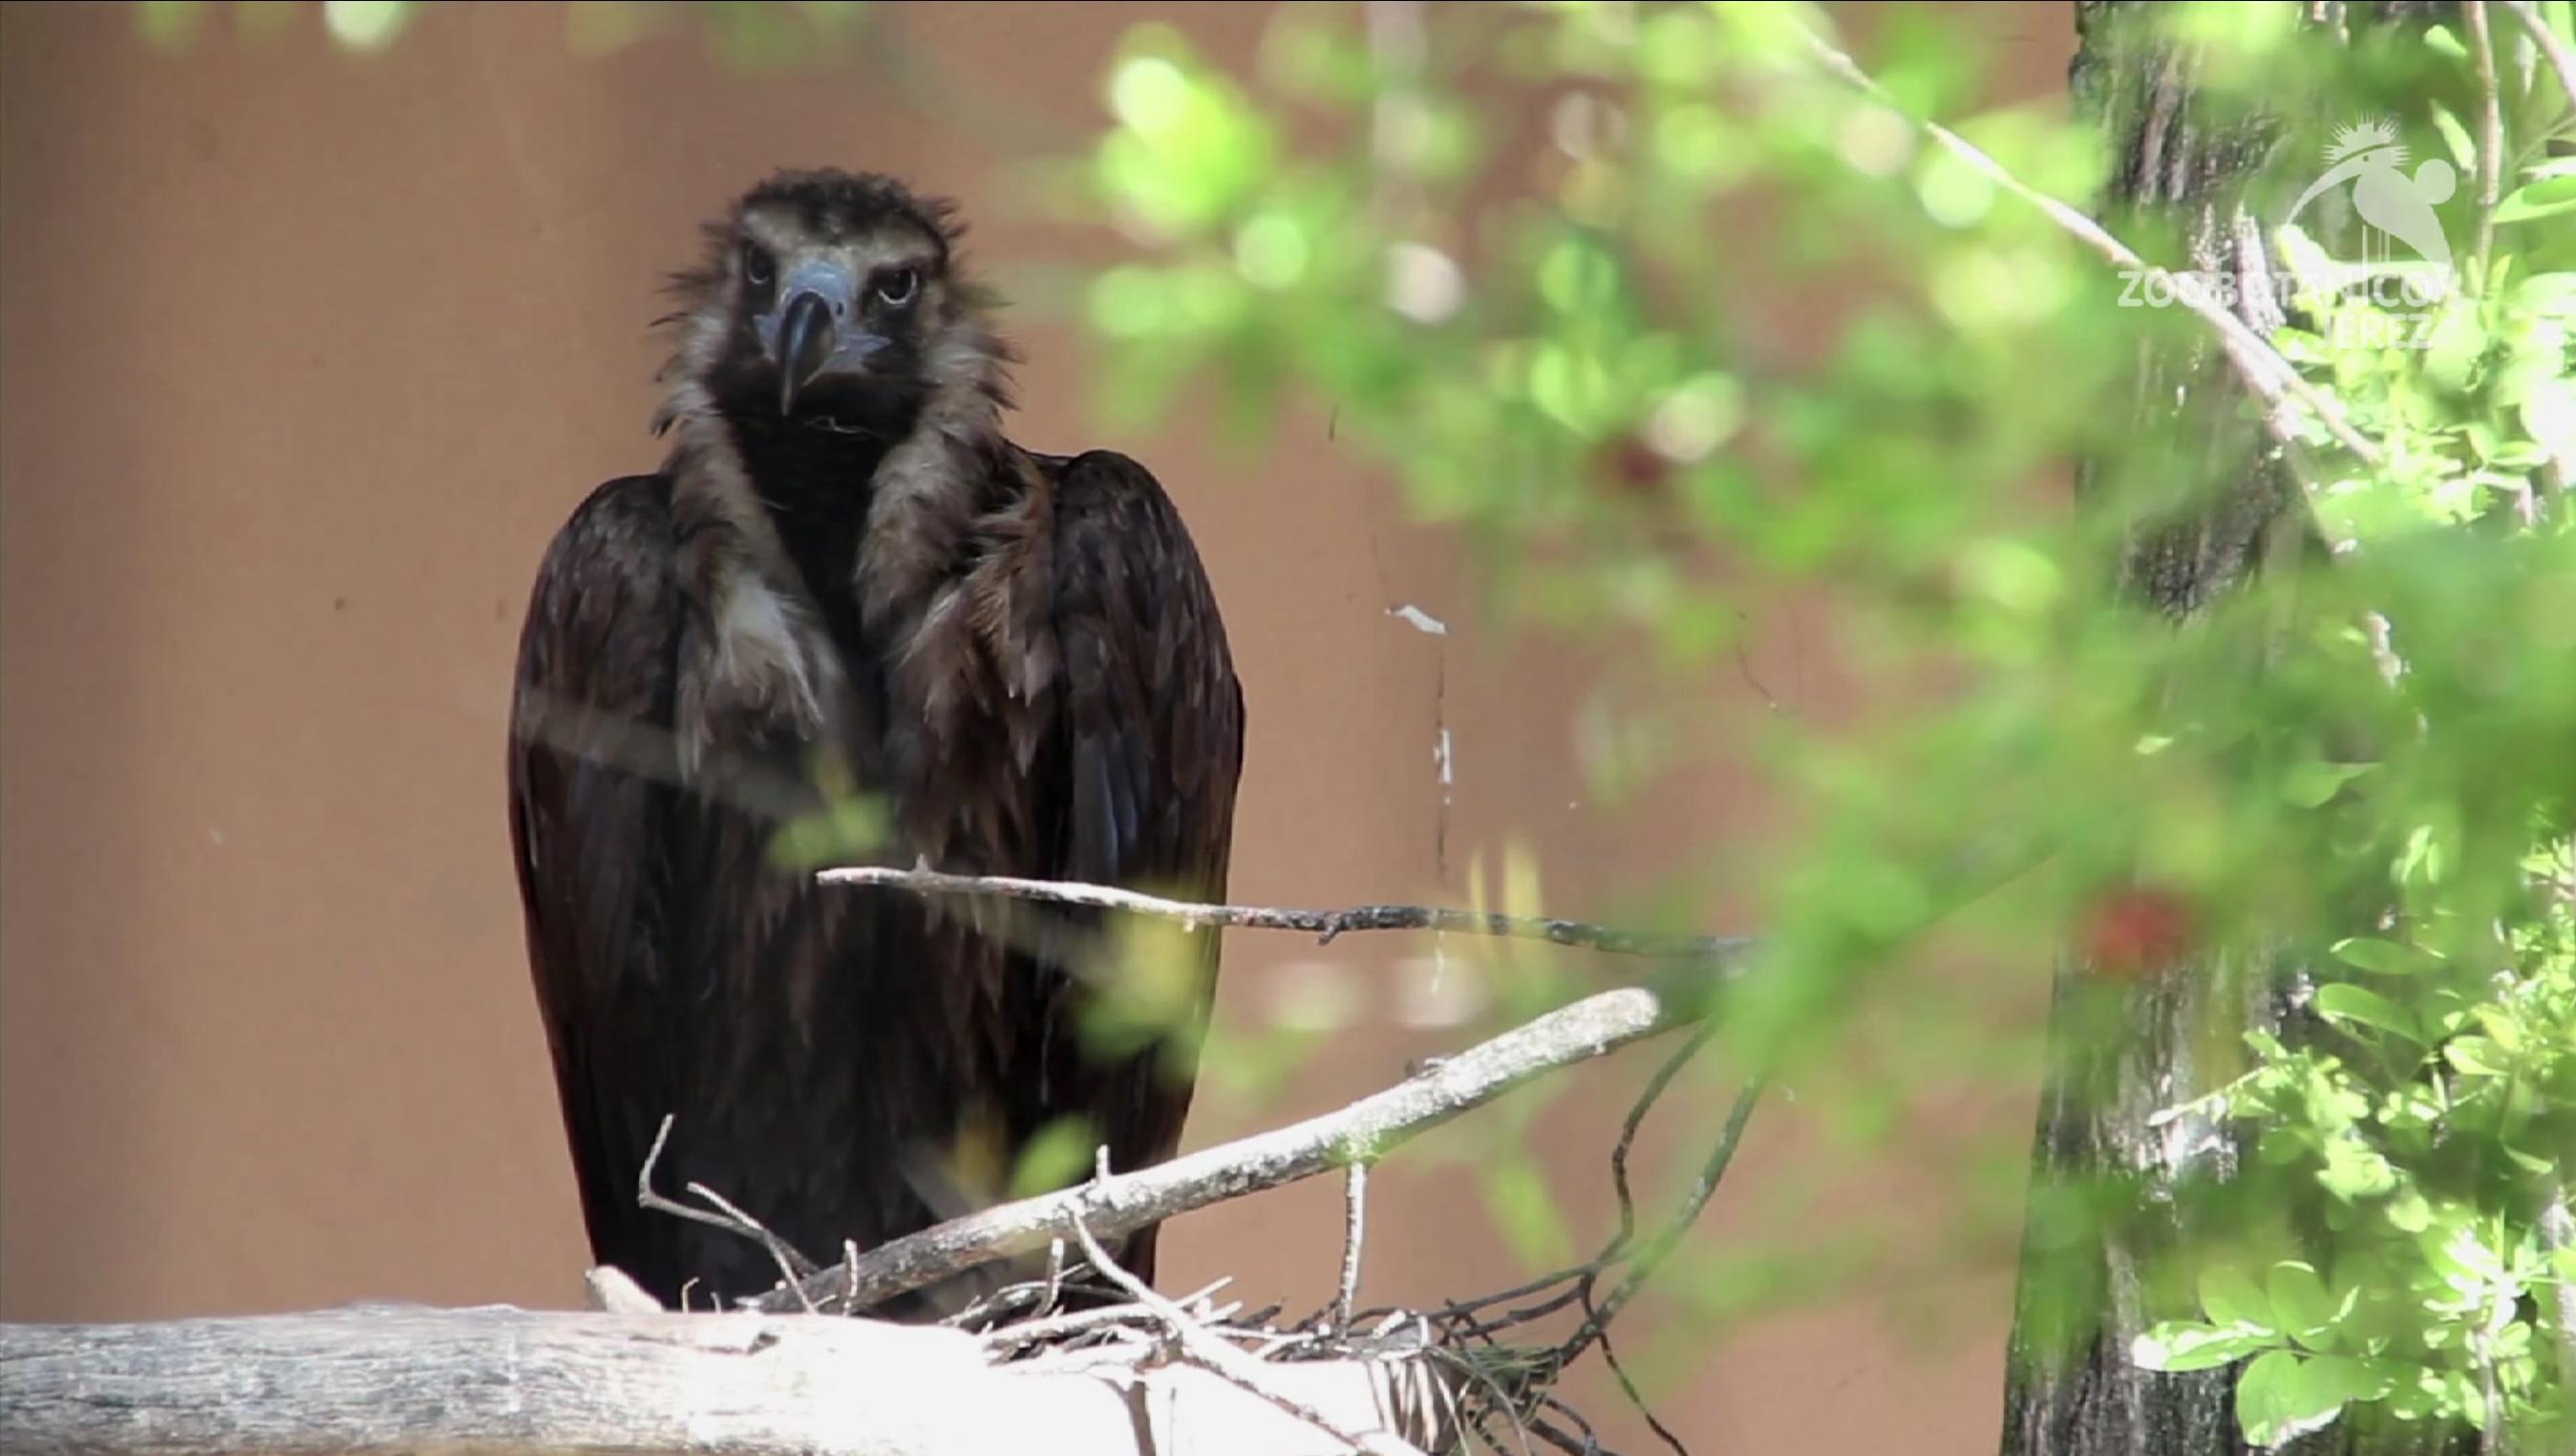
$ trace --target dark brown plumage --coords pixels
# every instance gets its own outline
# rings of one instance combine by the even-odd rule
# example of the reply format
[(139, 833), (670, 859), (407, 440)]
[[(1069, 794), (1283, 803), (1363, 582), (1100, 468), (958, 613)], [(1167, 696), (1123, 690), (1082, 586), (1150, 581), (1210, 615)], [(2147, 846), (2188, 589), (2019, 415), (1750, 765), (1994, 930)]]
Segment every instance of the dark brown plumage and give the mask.
[[(958, 258), (951, 214), (882, 178), (816, 171), (771, 178), (709, 229), (705, 261), (679, 278), (678, 343), (655, 424), (673, 443), (659, 472), (608, 481), (583, 500), (546, 552), (522, 630), (509, 765), (511, 819), (530, 953), (593, 1250), (669, 1303), (758, 1294), (777, 1279), (765, 1252), (723, 1232), (636, 1207), (636, 1176), (665, 1113), (679, 1119), (657, 1181), (667, 1193), (703, 1181), (818, 1258), (885, 1240), (1000, 1196), (1017, 1153), (1057, 1118), (1080, 1116), (1122, 1169), (1167, 1158), (1178, 1142), (1218, 959), (1214, 930), (1185, 936), (1177, 1022), (1151, 1043), (1087, 1037), (1100, 918), (925, 901), (899, 891), (821, 886), (772, 858), (777, 830), (840, 785), (877, 797), (892, 823), (875, 863), (1121, 884), (1207, 898), (1224, 895), (1243, 730), (1242, 700), (1213, 593), (1176, 509), (1146, 469), (1118, 454), (1038, 455), (1003, 435), (1008, 356)], [(1151, 1278), (1151, 1232), (1126, 1246), (1125, 1262)], [(907, 1317), (955, 1304), (954, 1289), (889, 1311)]]

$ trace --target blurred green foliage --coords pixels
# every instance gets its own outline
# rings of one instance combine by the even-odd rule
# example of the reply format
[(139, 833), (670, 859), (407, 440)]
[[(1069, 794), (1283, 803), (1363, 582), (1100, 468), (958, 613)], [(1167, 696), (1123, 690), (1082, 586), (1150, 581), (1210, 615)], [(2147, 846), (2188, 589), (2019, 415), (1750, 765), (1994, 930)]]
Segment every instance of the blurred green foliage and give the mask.
[[(2182, 627), (2129, 596), (2115, 569), (2126, 542), (2236, 486), (2253, 464), (2151, 452), (2121, 384), (2141, 348), (2206, 326), (2137, 290), (2043, 215), (1919, 132), (1941, 119), (2044, 193), (2088, 202), (2112, 159), (2046, 102), (1978, 109), (1990, 59), (1936, 7), (1873, 7), (1866, 61), (1903, 114), (1867, 99), (1816, 61), (1833, 19), (1803, 5), (1540, 4), (1503, 7), (1283, 7), (1249, 76), (1208, 63), (1174, 25), (1136, 28), (1110, 72), (1091, 181), (1134, 255), (1094, 279), (1088, 318), (1108, 349), (1103, 405), (1134, 425), (1218, 398), (1247, 441), (1327, 413), (1346, 449), (1391, 473), (1415, 512), (1474, 541), (1491, 621), (1599, 642), (1623, 665), (1616, 709), (1656, 761), (1605, 765), (1598, 791), (1636, 794), (1694, 755), (1749, 756), (1790, 802), (1798, 840), (1732, 866), (1762, 877), (1766, 963), (1725, 1007), (1733, 1060), (1780, 1067), (1813, 1114), (1881, 1158), (1921, 1132), (1912, 1102), (1981, 1072), (2027, 1076), (2026, 1035), (1935, 964), (2021, 965), (2071, 946), (2115, 1011), (2121, 983), (2179, 957), (2289, 997), (2324, 1028), (2294, 1047), (2220, 1006), (2177, 1107), (2247, 1124), (2261, 1163), (2210, 1238), (2145, 1280), (2171, 1317), (2134, 1353), (2168, 1369), (2244, 1360), (2238, 1411), (2249, 1438), (2269, 1445), (2364, 1402), (2377, 1418), (2545, 1426), (2564, 1417), (2552, 1291), (2576, 1270), (2539, 1227), (2576, 1137), (2576, 988), (2567, 843), (2576, 802), (2576, 387), (2570, 369), (2576, 269), (2568, 98), (2499, 11), (2503, 194), (2487, 252), (2462, 248), (2439, 298), (2337, 290), (2388, 259), (2333, 253), (2311, 215), (2276, 239), (2302, 291), (2276, 346), (2337, 399), (2383, 459), (2368, 467), (2309, 419), (2293, 442), (2323, 538), (2352, 548), (2277, 563)], [(2477, 71), (2458, 35), (2375, 49), (2283, 22), (2286, 7), (2179, 6), (2164, 19), (2214, 53), (2213, 106), (2302, 98), (2278, 156), (2325, 159), (2340, 127), (2383, 117), (2463, 179), (2439, 212), (2447, 238), (2480, 237)], [(1877, 699), (1860, 722), (1714, 712), (1748, 622), (1811, 588), (1831, 595), (1838, 643)], [(1551, 1201), (1511, 1162), (1483, 1176), (1494, 1214), (1534, 1260), (1563, 1256)], [(2083, 456), (2109, 463), (2078, 510), (2050, 482)], [(2120, 1038), (2119, 1019), (2075, 1016), (2072, 1033)], [(2129, 240), (2179, 269), (2178, 238)]]
[[(791, 4), (748, 0), (575, 0), (562, 6), (568, 45), (578, 55), (602, 55), (667, 34), (696, 35), (713, 60), (745, 69), (809, 64), (833, 57), (854, 36), (869, 7), (865, 0), (794, 0)], [(309, 4), (291, 0), (143, 0), (134, 7), (136, 28), (147, 41), (162, 48), (183, 49), (196, 41), (215, 16), (229, 10), (237, 34), (249, 38), (273, 36), (310, 18), (336, 48), (354, 54), (382, 51), (444, 8), (417, 0), (323, 0)]]

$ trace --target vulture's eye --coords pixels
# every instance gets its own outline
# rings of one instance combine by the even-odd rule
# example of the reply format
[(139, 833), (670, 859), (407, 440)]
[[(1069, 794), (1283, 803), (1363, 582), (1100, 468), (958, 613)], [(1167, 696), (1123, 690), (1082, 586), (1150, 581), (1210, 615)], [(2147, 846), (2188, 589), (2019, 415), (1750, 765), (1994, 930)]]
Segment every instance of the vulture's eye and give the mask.
[(773, 262), (767, 252), (756, 243), (747, 242), (743, 244), (741, 264), (743, 276), (747, 283), (755, 287), (765, 287), (772, 281), (774, 274)]
[(919, 277), (917, 270), (908, 267), (891, 270), (879, 275), (874, 286), (877, 299), (889, 307), (901, 307), (912, 301), (918, 289)]

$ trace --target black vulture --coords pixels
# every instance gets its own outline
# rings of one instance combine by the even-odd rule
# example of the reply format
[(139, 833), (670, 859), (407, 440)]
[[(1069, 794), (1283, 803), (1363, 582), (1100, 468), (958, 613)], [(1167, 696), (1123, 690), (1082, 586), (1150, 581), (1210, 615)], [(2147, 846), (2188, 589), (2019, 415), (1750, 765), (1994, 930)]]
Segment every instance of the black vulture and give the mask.
[[(1244, 702), (1213, 591), (1175, 505), (1144, 466), (1113, 451), (1038, 454), (1005, 437), (1013, 354), (961, 258), (956, 209), (881, 176), (822, 170), (775, 174), (709, 226), (703, 260), (677, 277), (676, 345), (652, 427), (670, 444), (658, 471), (609, 480), (583, 498), (545, 552), (525, 618), (516, 671), (507, 785), (527, 945), (593, 1254), (671, 1306), (739, 1301), (777, 1284), (774, 1260), (754, 1242), (638, 1205), (637, 1177), (666, 1115), (677, 1120), (655, 1183), (667, 1194), (701, 1182), (817, 1258), (876, 1244), (1001, 1197), (1023, 1151), (1065, 1131), (1127, 1170), (1171, 1156), (1187, 1112), (1219, 956), (1215, 929), (1181, 932), (1171, 1016), (1117, 1033), (1114, 927), (1099, 914), (823, 883), (781, 847), (781, 831), (854, 801), (881, 809), (868, 863), (1118, 885), (1205, 899), (1224, 896), (1243, 743)], [(1000, 1276), (885, 1306), (887, 1318), (926, 1318)], [(1154, 1230), (1111, 1249), (1151, 1280)]]

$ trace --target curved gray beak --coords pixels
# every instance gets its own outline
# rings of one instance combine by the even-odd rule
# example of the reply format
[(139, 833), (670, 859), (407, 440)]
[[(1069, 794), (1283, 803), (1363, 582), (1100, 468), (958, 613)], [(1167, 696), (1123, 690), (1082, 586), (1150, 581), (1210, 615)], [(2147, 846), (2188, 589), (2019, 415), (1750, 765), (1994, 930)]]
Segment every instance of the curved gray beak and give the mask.
[(848, 271), (829, 263), (806, 263), (793, 268), (783, 282), (773, 327), (763, 330), (780, 375), (780, 415), (791, 413), (797, 397), (841, 352), (844, 330), (854, 304), (855, 284)]

